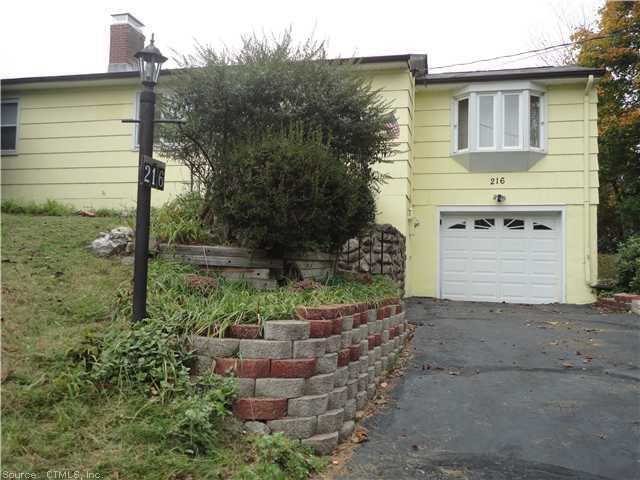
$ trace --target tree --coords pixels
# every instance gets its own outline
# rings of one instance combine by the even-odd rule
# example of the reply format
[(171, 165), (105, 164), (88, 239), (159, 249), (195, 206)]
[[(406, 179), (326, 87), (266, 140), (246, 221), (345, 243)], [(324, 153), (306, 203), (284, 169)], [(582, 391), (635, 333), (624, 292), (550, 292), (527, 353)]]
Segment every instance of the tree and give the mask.
[(608, 2), (599, 10), (600, 18), (596, 29), (580, 28), (572, 35), (572, 40), (580, 43), (576, 44), (576, 58), (579, 65), (606, 68), (607, 72), (598, 85), (599, 101), (599, 163), (600, 167), (599, 246), (602, 251), (614, 251), (619, 243), (634, 234), (640, 233), (640, 2), (625, 1), (621, 2)]
[(244, 245), (278, 251), (316, 246), (332, 249), (355, 235), (375, 219), (374, 193), (382, 179), (372, 166), (384, 160), (393, 151), (389, 127), (389, 107), (357, 69), (347, 62), (328, 61), (323, 44), (311, 40), (296, 46), (288, 30), (279, 38), (270, 39), (252, 36), (243, 39), (242, 47), (236, 53), (199, 46), (195, 55), (184, 57), (181, 70), (172, 79), (170, 89), (164, 100), (164, 108), (169, 117), (187, 119), (184, 126), (163, 131), (163, 152), (185, 163), (205, 192), (205, 221), (212, 223), (223, 223), (229, 240)]

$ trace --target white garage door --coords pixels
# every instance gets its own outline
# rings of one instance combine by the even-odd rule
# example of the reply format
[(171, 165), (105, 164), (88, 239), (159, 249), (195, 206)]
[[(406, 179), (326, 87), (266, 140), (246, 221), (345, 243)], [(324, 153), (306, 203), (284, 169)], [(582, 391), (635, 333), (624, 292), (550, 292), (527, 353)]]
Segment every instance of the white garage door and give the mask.
[(519, 303), (545, 303), (560, 302), (562, 298), (561, 222), (559, 213), (547, 214), (513, 212), (506, 214), (483, 213), (479, 214), (442, 214), (440, 224), (440, 294), (443, 299)]

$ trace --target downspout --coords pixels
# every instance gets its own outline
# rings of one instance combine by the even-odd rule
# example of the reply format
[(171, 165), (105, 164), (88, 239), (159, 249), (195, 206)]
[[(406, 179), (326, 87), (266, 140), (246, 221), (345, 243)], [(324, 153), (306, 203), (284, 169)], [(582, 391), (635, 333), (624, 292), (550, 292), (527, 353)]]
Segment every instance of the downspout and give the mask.
[(583, 105), (583, 153), (584, 157), (583, 184), (584, 188), (583, 197), (584, 227), (584, 267), (585, 281), (589, 287), (592, 285), (591, 253), (591, 239), (590, 200), (590, 102), (590, 95), (594, 81), (594, 77), (591, 73), (588, 77), (584, 92)]

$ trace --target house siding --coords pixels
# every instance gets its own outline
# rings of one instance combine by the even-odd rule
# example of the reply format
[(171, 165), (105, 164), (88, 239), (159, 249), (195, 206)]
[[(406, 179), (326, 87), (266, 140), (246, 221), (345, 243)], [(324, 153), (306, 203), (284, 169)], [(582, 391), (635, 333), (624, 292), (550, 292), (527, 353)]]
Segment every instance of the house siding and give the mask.
[[(587, 238), (589, 258), (584, 254), (585, 187), (583, 171), (585, 158), (584, 97), (585, 82), (547, 87), (547, 107), (548, 153), (527, 171), (519, 172), (471, 173), (450, 156), (451, 121), (450, 117), (452, 92), (444, 90), (417, 90), (416, 95), (413, 176), (413, 212), (418, 225), (411, 229), (409, 243), (412, 249), (411, 265), (407, 290), (411, 296), (436, 296), (438, 291), (438, 208), (442, 206), (481, 206), (494, 207), (493, 195), (500, 192), (506, 196), (505, 206), (562, 206), (565, 211), (565, 296), (568, 303), (585, 303), (593, 301), (593, 293), (587, 283), (587, 276), (594, 282), (597, 277), (596, 220), (598, 197), (597, 130), (597, 97), (594, 88), (589, 95), (588, 145), (589, 157), (589, 199), (590, 232)], [(507, 183), (498, 186), (489, 184), (491, 176), (505, 177)]]
[[(586, 303), (594, 299), (589, 283), (597, 279), (597, 238), (596, 223), (598, 195), (597, 124), (597, 96), (594, 88), (588, 97), (589, 117), (585, 126), (585, 79), (573, 83), (547, 86), (547, 154), (525, 172), (469, 172), (451, 157), (451, 90), (416, 86), (414, 78), (407, 68), (380, 68), (371, 65), (364, 73), (392, 107), (401, 128), (390, 160), (375, 167), (388, 178), (377, 194), (377, 223), (391, 223), (407, 237), (406, 293), (411, 296), (438, 296), (438, 254), (439, 208), (445, 206), (496, 206), (492, 195), (502, 192), (507, 198), (504, 206), (556, 206), (564, 211), (564, 300), (570, 303)], [(53, 199), (82, 208), (125, 208), (135, 206), (138, 156), (132, 145), (134, 125), (121, 123), (121, 119), (134, 117), (137, 81), (122, 84), (74, 86), (70, 81), (59, 88), (34, 86), (22, 91), (15, 87), (3, 92), (3, 97), (16, 97), (20, 99), (18, 154), (2, 157), (2, 197), (38, 201)], [(189, 186), (188, 170), (168, 159), (165, 192), (156, 191), (152, 196), (154, 205), (160, 205)], [(585, 147), (588, 151), (590, 189), (585, 189)], [(505, 176), (506, 184), (497, 186), (488, 184), (491, 176)], [(586, 232), (587, 215), (590, 231)]]
[[(138, 89), (137, 85), (124, 85), (49, 89), (3, 92), (3, 97), (19, 99), (19, 120), (17, 154), (2, 156), (2, 198), (41, 202), (52, 199), (81, 208), (127, 208), (136, 204), (138, 152), (133, 148), (133, 124), (122, 124), (121, 119), (133, 118), (135, 110), (135, 96)], [(152, 200), (154, 205), (162, 204), (172, 195), (184, 189), (189, 180), (188, 171), (174, 162), (168, 162), (165, 189), (154, 193)]]
[(399, 125), (399, 134), (394, 147), (394, 152), (387, 162), (376, 165), (376, 170), (386, 176), (386, 181), (381, 187), (376, 200), (377, 208), (377, 215), (376, 222), (381, 223), (391, 223), (406, 236), (408, 229), (408, 217), (411, 203), (413, 168), (413, 146), (415, 85), (414, 78), (407, 69), (388, 72), (369, 72), (373, 88), (380, 90), (384, 99), (390, 103)]

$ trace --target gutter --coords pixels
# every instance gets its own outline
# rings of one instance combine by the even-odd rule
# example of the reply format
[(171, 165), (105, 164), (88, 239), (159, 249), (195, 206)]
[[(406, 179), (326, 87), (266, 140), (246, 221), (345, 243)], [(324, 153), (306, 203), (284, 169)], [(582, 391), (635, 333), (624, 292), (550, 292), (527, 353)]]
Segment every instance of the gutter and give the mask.
[(583, 153), (584, 157), (583, 168), (583, 203), (584, 225), (584, 267), (585, 282), (591, 287), (593, 283), (592, 273), (591, 236), (591, 219), (590, 212), (591, 208), (590, 195), (590, 153), (589, 149), (590, 143), (590, 95), (594, 82), (594, 75), (590, 74), (587, 80), (584, 92), (583, 103)]
[[(108, 80), (135, 79), (139, 78), (139, 73), (136, 69), (132, 71), (106, 72), (83, 74), (59, 75), (16, 78), (0, 79), (1, 85), (6, 86), (41, 83), (83, 81)], [(381, 64), (404, 63), (410, 68), (415, 75), (426, 75), (427, 61), (426, 55), (403, 54), (401, 55), (390, 55), (346, 58), (342, 59), (329, 59), (330, 62), (341, 63), (350, 63), (356, 65), (369, 65), (379, 63)], [(183, 70), (183, 68), (177, 68), (173, 69), (161, 70), (160, 75), (163, 76)]]
[(416, 79), (416, 85), (423, 85), (442, 84), (468, 82), (489, 82), (507, 80), (536, 80), (562, 78), (582, 78), (588, 75), (596, 77), (602, 77), (607, 70), (594, 68), (594, 69), (567, 70), (531, 71), (521, 71), (504, 73), (499, 70), (482, 72), (463, 72), (459, 75), (451, 74), (442, 74), (443, 76), (439, 77), (440, 74), (428, 75)]

